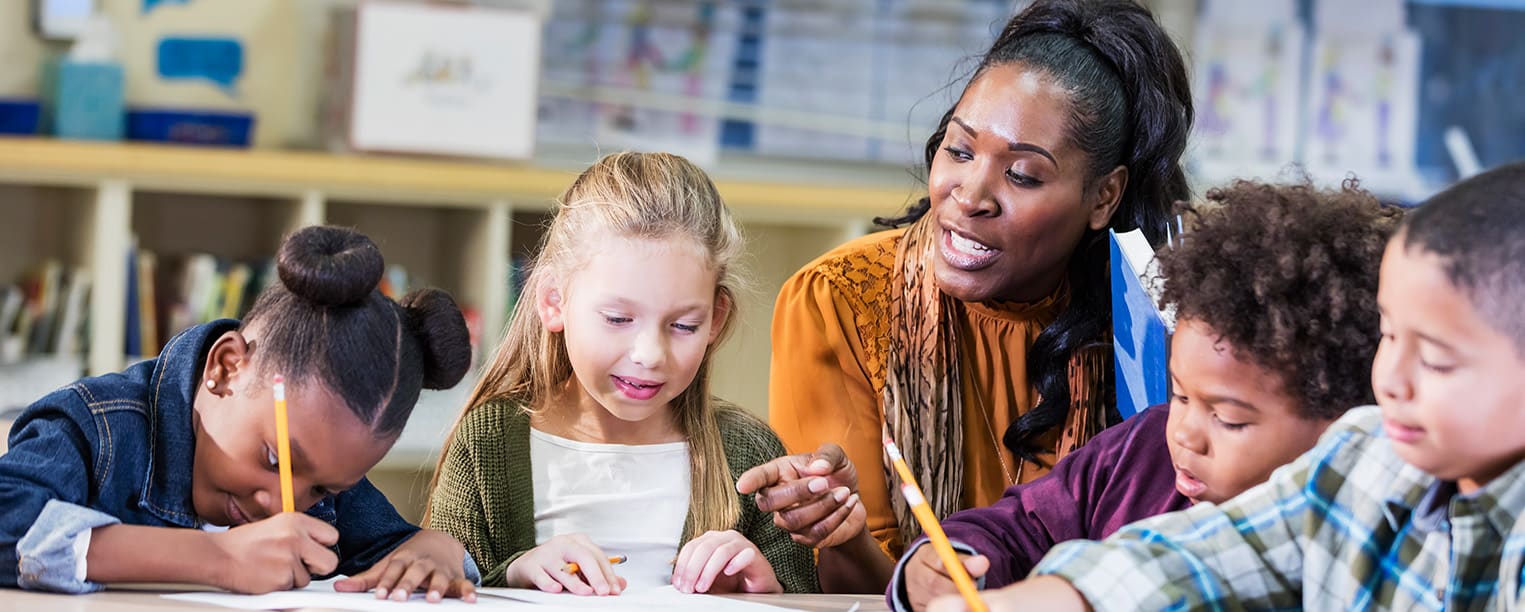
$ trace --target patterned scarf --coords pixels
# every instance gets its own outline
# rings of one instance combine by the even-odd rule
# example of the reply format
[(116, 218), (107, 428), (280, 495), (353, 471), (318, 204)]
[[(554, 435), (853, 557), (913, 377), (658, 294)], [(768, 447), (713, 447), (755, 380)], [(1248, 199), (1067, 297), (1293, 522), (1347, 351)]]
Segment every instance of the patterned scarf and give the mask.
[[(937, 224), (930, 213), (912, 225), (902, 236), (892, 271), (890, 318), (891, 339), (883, 395), (886, 435), (896, 442), (935, 515), (941, 518), (959, 509), (964, 484), (961, 368), (957, 340), (956, 300), (937, 289), (933, 267)], [(903, 496), (897, 493), (899, 478), (885, 453), (884, 464), (892, 490), (889, 496), (904, 544), (909, 544), (921, 531)]]
[[(883, 393), (885, 435), (896, 442), (935, 515), (941, 518), (961, 509), (964, 485), (962, 372), (957, 335), (963, 312), (955, 299), (938, 290), (933, 269), (938, 225), (928, 214), (905, 231), (898, 249), (891, 284), (890, 329), (892, 334)], [(1096, 344), (1077, 352), (1069, 362), (1070, 408), (1056, 449), (1060, 457), (1084, 444), (1105, 426), (1106, 373), (1110, 368), (1111, 335)], [(884, 468), (892, 490), (889, 496), (904, 544), (908, 544), (922, 532), (903, 497), (896, 492), (901, 480), (884, 454)]]

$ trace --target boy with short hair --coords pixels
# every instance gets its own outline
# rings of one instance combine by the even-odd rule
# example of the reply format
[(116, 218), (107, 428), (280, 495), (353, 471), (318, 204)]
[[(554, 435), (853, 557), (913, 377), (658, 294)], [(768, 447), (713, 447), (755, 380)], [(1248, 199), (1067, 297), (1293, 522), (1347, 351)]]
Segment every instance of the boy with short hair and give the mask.
[[(1354, 409), (1329, 429), (1314, 449), (1274, 474), (1268, 482), (1220, 505), (1206, 504), (1131, 524), (1103, 542), (1075, 542), (1056, 547), (1034, 570), (1035, 579), (983, 595), (993, 608), (1133, 610), (1246, 608), (1373, 609), (1496, 609), (1519, 606), (1525, 526), (1515, 527), (1525, 505), (1525, 309), (1525, 164), (1517, 162), (1461, 182), (1410, 214), (1384, 253), (1378, 299), (1383, 334), (1373, 366), (1372, 383), (1379, 406)], [(945, 597), (934, 602), (933, 610), (961, 610), (961, 600)]]

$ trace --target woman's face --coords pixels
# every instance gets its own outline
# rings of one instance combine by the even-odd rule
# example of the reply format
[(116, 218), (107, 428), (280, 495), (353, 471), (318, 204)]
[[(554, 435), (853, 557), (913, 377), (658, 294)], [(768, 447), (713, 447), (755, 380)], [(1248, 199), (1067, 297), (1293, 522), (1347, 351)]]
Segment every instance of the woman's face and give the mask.
[(1090, 158), (1069, 136), (1070, 95), (1046, 74), (1016, 63), (985, 68), (963, 93), (929, 171), (929, 189), (938, 243), (935, 276), (941, 290), (963, 301), (1001, 300), (1031, 302), (1048, 296), (1064, 277), (1067, 263), (1086, 229), (1105, 229), (1127, 181), (1127, 172), (1121, 165), (1096, 181), (1089, 176)]

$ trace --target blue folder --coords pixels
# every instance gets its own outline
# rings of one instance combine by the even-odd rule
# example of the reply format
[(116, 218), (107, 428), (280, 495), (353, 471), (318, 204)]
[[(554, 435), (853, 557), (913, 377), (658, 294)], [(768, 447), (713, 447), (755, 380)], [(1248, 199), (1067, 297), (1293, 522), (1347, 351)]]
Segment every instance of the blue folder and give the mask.
[(1168, 353), (1169, 338), (1173, 328), (1173, 318), (1160, 309), (1157, 276), (1158, 266), (1151, 266), (1153, 251), (1139, 230), (1119, 234), (1110, 230), (1112, 312), (1115, 378), (1118, 413), (1126, 419), (1150, 406), (1167, 402), (1169, 395)]

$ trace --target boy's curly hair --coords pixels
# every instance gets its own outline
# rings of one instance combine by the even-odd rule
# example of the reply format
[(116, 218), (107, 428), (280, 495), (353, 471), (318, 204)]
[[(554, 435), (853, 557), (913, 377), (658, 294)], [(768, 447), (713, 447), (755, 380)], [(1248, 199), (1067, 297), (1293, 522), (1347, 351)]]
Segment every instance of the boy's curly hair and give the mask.
[(1401, 209), (1383, 205), (1351, 179), (1339, 189), (1319, 189), (1305, 179), (1299, 184), (1279, 185), (1243, 180), (1207, 192), (1205, 204), (1180, 206), (1192, 222), (1183, 242), (1160, 252), (1165, 302), (1175, 305), (1177, 318), (1204, 322), (1230, 344), (1235, 356), (1277, 374), (1306, 417), (1332, 419), (1354, 406), (1373, 403), (1370, 379), (1372, 361), (1380, 336), (1376, 296), (1381, 257), (1387, 241), (1401, 221)]

